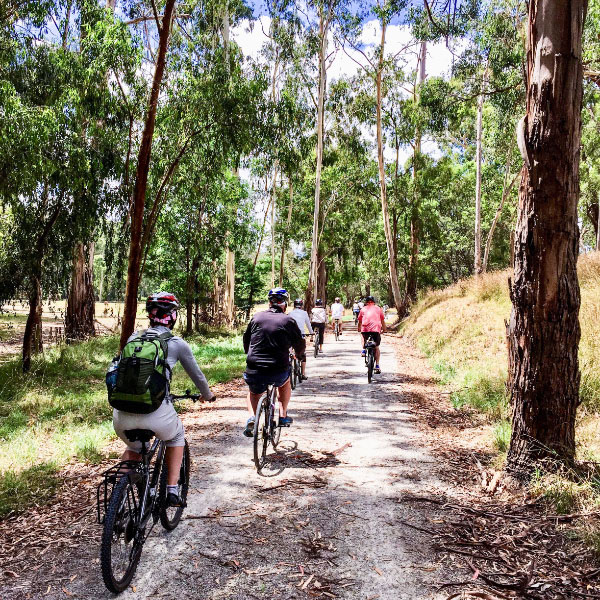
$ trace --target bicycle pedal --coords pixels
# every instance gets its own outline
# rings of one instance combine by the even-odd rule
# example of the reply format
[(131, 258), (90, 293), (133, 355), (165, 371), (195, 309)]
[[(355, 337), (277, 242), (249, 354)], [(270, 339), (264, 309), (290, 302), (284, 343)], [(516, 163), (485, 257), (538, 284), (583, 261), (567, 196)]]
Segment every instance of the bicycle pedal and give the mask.
[(279, 427), (285, 427), (289, 428), (291, 424), (287, 423), (289, 424), (279, 424)]

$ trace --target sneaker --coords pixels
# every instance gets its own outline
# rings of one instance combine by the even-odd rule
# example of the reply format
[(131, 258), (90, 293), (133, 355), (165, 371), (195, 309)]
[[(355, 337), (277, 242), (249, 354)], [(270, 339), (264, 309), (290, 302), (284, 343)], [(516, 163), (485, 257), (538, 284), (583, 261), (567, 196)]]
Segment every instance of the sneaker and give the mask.
[(245, 428), (243, 432), (243, 435), (250, 438), (253, 437), (254, 431), (255, 419), (254, 417), (250, 417), (247, 421), (246, 427)]
[(376, 365), (374, 371), (375, 374), (381, 374), (381, 371), (379, 365)]
[(279, 421), (279, 425), (283, 427), (289, 427), (293, 422), (293, 418), (289, 416), (285, 416), (287, 417), (280, 417)]
[(366, 351), (364, 348), (361, 352), (361, 357), (365, 357), (366, 355)]
[(301, 379), (304, 381), (308, 379), (309, 378), (305, 375), (303, 375), (302, 374)]
[(169, 507), (179, 507), (184, 506), (184, 504), (182, 500), (177, 493), (169, 492), (167, 495), (166, 502), (166, 506)]

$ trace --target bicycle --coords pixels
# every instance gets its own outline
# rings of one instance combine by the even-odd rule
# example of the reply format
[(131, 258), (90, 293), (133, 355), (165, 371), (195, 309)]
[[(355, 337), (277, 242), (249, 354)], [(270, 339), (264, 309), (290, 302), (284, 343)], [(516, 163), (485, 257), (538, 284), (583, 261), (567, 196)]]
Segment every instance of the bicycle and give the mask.
[(320, 337), (320, 331), (318, 328), (314, 330), (314, 355), (315, 359), (317, 357), (319, 353)]
[(376, 344), (371, 335), (369, 335), (365, 341), (364, 350), (365, 348), (365, 363), (367, 370), (368, 383), (372, 383), (372, 378), (375, 365), (375, 352)]
[(290, 350), (290, 383), (293, 391), (302, 380), (300, 362), (296, 356), (295, 352), (292, 350)]
[[(133, 429), (124, 431), (130, 442), (141, 441), (141, 461), (131, 460), (119, 462), (104, 473), (104, 479), (97, 487), (97, 519), (99, 524), (103, 524), (100, 558), (102, 576), (107, 589), (113, 593), (123, 592), (133, 579), (144, 544), (158, 520), (167, 531), (173, 531), (179, 523), (185, 506), (189, 487), (190, 455), (188, 444), (186, 440), (178, 483), (178, 494), (182, 501), (181, 507), (170, 507), (166, 506), (167, 485), (166, 444), (155, 437), (154, 431), (147, 429)], [(171, 396), (172, 401), (187, 398), (198, 401), (201, 395), (191, 395), (187, 389), (185, 395)], [(151, 446), (146, 446), (155, 438)]]
[(280, 440), (281, 430), (280, 419), (276, 394), (276, 389), (273, 385), (269, 385), (265, 394), (260, 400), (256, 409), (254, 430), (253, 437), (253, 448), (254, 462), (258, 473), (260, 474), (266, 462), (267, 451), (269, 442), (275, 450)]
[(335, 318), (334, 323), (334, 328), (335, 340), (337, 341), (339, 340), (340, 330), (339, 320)]

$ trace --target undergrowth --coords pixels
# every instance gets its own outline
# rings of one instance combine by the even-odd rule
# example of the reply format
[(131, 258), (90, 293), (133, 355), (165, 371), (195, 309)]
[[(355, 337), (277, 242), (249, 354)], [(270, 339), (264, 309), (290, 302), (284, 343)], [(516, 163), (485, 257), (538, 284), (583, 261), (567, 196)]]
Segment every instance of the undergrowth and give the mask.
[[(0, 365), (0, 518), (29, 505), (33, 496), (42, 502), (51, 497), (57, 486), (56, 474), (65, 463), (74, 458), (85, 463), (96, 463), (106, 458), (104, 448), (114, 436), (112, 424), (112, 410), (107, 401), (104, 380), (106, 369), (118, 349), (118, 336), (96, 338), (78, 344), (58, 346), (33, 359), (31, 371), (25, 375), (21, 372), (21, 360), (16, 357)], [(241, 375), (246, 363), (239, 334), (227, 335), (222, 331), (211, 331), (188, 339), (195, 356), (210, 384), (224, 382)], [(173, 373), (173, 390), (179, 392), (194, 386), (179, 364)]]

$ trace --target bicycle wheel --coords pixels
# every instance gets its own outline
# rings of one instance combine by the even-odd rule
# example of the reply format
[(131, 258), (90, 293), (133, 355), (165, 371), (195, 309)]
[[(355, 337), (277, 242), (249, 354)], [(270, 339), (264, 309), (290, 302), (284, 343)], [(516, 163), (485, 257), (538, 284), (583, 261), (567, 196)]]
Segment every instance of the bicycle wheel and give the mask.
[(254, 462), (259, 473), (265, 463), (268, 444), (270, 436), (270, 425), (269, 405), (268, 395), (266, 394), (261, 399), (258, 404), (255, 419), (253, 443)]
[(317, 332), (315, 332), (314, 341), (314, 355), (315, 359), (318, 355), (319, 349), (319, 342), (320, 334), (317, 330)]
[(140, 558), (144, 540), (144, 532), (139, 530), (136, 524), (139, 520), (139, 493), (135, 484), (131, 483), (129, 476), (125, 475), (119, 481), (113, 490), (106, 513), (102, 537), (100, 557), (102, 576), (106, 587), (113, 593), (120, 593), (128, 587), (134, 575)]
[(296, 379), (299, 384), (303, 381), (302, 374), (301, 364), (299, 360), (296, 360), (295, 363), (296, 375)]
[(160, 520), (163, 527), (168, 531), (175, 529), (180, 521), (186, 502), (189, 486), (190, 467), (191, 465), (189, 447), (186, 439), (185, 443), (183, 456), (178, 483), (178, 494), (182, 501), (182, 506), (176, 507), (166, 507), (167, 485), (167, 479), (168, 471), (166, 463), (166, 454), (163, 460), (160, 477), (160, 495), (159, 499), (160, 505)]
[(335, 325), (335, 340), (338, 341), (339, 339), (339, 327), (337, 323)]
[(297, 359), (294, 357), (291, 364), (290, 380), (290, 384), (293, 391), (296, 387), (297, 383), (297, 377), (296, 366)]
[(375, 361), (374, 357), (374, 353), (372, 349), (371, 348), (368, 352), (368, 366), (367, 364), (368, 372), (368, 382), (371, 383), (372, 379)]
[(281, 433), (281, 428), (279, 425), (280, 416), (279, 415), (279, 408), (277, 398), (277, 393), (273, 387), (271, 399), (272, 413), (270, 420), (270, 438), (274, 449), (276, 448), (279, 442)]

